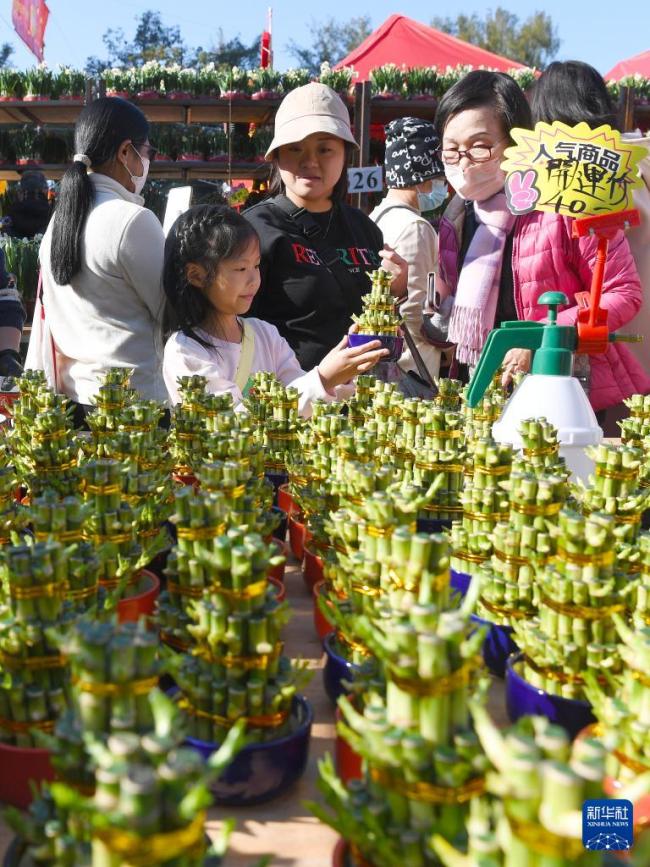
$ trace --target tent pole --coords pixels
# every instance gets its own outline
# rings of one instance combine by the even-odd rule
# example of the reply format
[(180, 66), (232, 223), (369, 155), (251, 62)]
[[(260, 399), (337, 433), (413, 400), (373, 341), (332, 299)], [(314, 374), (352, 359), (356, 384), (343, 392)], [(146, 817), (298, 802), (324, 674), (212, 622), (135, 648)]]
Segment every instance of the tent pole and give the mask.
[(621, 87), (618, 106), (618, 121), (620, 132), (628, 132), (634, 130), (634, 90), (629, 87)]
[[(358, 162), (358, 167), (368, 166), (370, 142), (371, 86), (369, 80), (355, 84), (354, 127), (356, 138), (359, 145)], [(353, 194), (353, 205), (368, 213), (368, 194), (364, 193)]]

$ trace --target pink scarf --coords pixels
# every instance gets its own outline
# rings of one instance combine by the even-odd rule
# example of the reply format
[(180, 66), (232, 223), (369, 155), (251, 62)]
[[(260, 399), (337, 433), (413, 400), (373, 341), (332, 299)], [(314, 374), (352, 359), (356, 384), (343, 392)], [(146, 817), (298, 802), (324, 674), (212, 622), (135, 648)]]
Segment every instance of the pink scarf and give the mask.
[(460, 274), (448, 332), (449, 340), (457, 345), (456, 357), (459, 362), (475, 366), (490, 331), (494, 326), (502, 267), (504, 248), (508, 234), (514, 224), (515, 218), (507, 208), (505, 194), (500, 192), (484, 201), (474, 203), (474, 209), (479, 224), (471, 241)]

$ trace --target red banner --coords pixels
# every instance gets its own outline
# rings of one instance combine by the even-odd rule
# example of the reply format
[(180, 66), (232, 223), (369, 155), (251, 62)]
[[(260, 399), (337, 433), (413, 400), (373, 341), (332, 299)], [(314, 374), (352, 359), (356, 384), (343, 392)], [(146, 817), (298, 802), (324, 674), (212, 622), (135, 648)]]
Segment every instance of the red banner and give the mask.
[(44, 0), (13, 0), (12, 11), (12, 19), (16, 32), (39, 61), (43, 62), (44, 50), (44, 36), (49, 14), (49, 8)]
[(272, 57), (271, 38), (271, 34), (267, 29), (261, 34), (260, 59), (260, 67), (267, 68), (271, 65)]

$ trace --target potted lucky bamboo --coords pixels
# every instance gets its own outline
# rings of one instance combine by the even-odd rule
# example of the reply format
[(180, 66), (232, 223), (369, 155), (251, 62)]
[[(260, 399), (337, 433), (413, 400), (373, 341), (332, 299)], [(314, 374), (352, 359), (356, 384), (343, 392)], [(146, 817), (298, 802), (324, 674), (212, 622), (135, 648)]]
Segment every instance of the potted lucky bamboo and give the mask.
[(518, 620), (513, 623), (516, 643), (524, 653), (509, 659), (506, 677), (507, 704), (511, 720), (528, 713), (539, 713), (562, 725), (573, 734), (594, 720), (585, 693), (584, 673), (591, 670), (601, 679), (605, 671), (616, 675), (622, 667), (613, 615), (625, 610), (625, 597), (632, 594), (634, 587), (625, 573), (615, 570), (615, 543), (613, 518), (603, 514), (594, 514), (586, 518), (566, 506), (559, 515), (556, 557), (537, 573), (538, 597), (538, 615), (530, 620)]
[(484, 709), (472, 703), (472, 712), (477, 734), (493, 769), (487, 776), (487, 787), (492, 798), (480, 804), (467, 823), (468, 837), (467, 855), (462, 855), (437, 829), (431, 845), (445, 867), (479, 867), (490, 865), (544, 867), (597, 867), (604, 864), (601, 852), (589, 851), (589, 845), (583, 845), (583, 805), (586, 800), (603, 798), (604, 766), (605, 753), (602, 745), (594, 740), (577, 741), (572, 745), (563, 730), (540, 717), (526, 717), (505, 732), (498, 730)]
[(514, 621), (533, 618), (536, 612), (538, 589), (537, 574), (556, 553), (558, 515), (567, 498), (569, 491), (565, 473), (558, 476), (549, 471), (539, 470), (533, 473), (528, 459), (518, 458), (514, 461), (509, 482), (510, 508), (507, 522), (496, 523), (491, 537), (493, 552), (491, 558), (480, 567), (478, 574), (481, 590), (475, 620), (489, 627), (483, 651), (487, 666), (498, 676), (504, 677), (506, 657), (517, 648), (512, 638)]
[(360, 710), (344, 697), (339, 702), (343, 720), (338, 727), (340, 734), (363, 759), (364, 777), (342, 786), (328, 757), (320, 763), (320, 786), (326, 805), (310, 804), (313, 813), (336, 829), (347, 842), (357, 863), (367, 863), (377, 867), (390, 867), (401, 862), (424, 865), (437, 863), (428, 841), (434, 827), (451, 840), (462, 834), (469, 802), (484, 792), (486, 760), (471, 726), (467, 698), (473, 690), (482, 631), (470, 632), (468, 612), (473, 600), (467, 600), (463, 609), (445, 610), (449, 592), (449, 557), (443, 537), (433, 536), (435, 552), (424, 568), (387, 570), (387, 581), (393, 582), (393, 598), (382, 600), (379, 617), (359, 616), (356, 627), (376, 656), (386, 685), (384, 694), (379, 681), (373, 682)]
[(453, 523), (450, 536), (452, 553), (452, 586), (462, 594), (466, 592), (472, 578), (491, 555), (493, 550), (492, 533), (497, 523), (507, 519), (509, 502), (506, 484), (510, 475), (513, 457), (512, 446), (498, 443), (489, 437), (473, 440), (471, 447), (471, 476), (466, 476), (465, 485), (460, 497), (463, 512), (462, 519)]
[(370, 273), (371, 283), (371, 291), (363, 297), (363, 311), (360, 316), (353, 316), (358, 331), (348, 334), (349, 345), (353, 347), (374, 341), (379, 340), (383, 347), (389, 350), (390, 354), (385, 360), (397, 361), (402, 354), (403, 344), (403, 339), (399, 333), (400, 317), (396, 312), (395, 299), (391, 292), (392, 274), (382, 269), (378, 269)]
[(114, 621), (80, 621), (75, 630), (60, 642), (71, 663), (74, 700), (72, 710), (58, 723), (54, 741), (58, 747), (57, 766), (60, 782), (53, 783), (25, 818), (14, 811), (9, 820), (23, 838), (23, 847), (40, 865), (62, 866), (117, 867), (128, 862), (155, 865), (176, 862), (199, 867), (220, 863), (206, 857), (205, 809), (211, 802), (207, 787), (211, 776), (220, 773), (242, 743), (243, 726), (234, 726), (221, 751), (206, 769), (194, 751), (182, 748), (184, 733), (178, 708), (157, 689), (159, 666), (156, 636), (140, 624), (118, 624)]
[(180, 705), (186, 714), (190, 733), (188, 743), (206, 757), (212, 754), (238, 719), (246, 724), (250, 742), (234, 765), (211, 789), (219, 802), (234, 804), (256, 803), (277, 796), (302, 775), (306, 763), (313, 712), (306, 700), (296, 694), (307, 674), (301, 666), (292, 664), (282, 653), (281, 630), (287, 620), (287, 603), (279, 603), (266, 578), (275, 552), (259, 535), (231, 530), (208, 546), (201, 539), (194, 543), (193, 560), (209, 574), (209, 585), (192, 599), (188, 611), (192, 622), (187, 628), (196, 643), (192, 654), (170, 655), (169, 667), (182, 695)]
[(52, 732), (58, 717), (64, 712), (69, 700), (69, 665), (52, 639), (49, 631), (62, 623), (69, 565), (66, 549), (58, 542), (46, 541), (20, 545), (9, 544), (0, 549), (0, 573), (2, 580), (2, 594), (0, 598), (0, 751), (3, 771), (0, 777), (0, 800), (24, 808), (31, 800), (30, 780), (52, 779), (53, 774), (48, 752), (38, 747), (37, 732)]
[(54, 393), (46, 384), (42, 375), (20, 377), (19, 383), (21, 397), (14, 405), (14, 427), (8, 438), (14, 457), (17, 470), (31, 497), (37, 497), (46, 490), (53, 490), (62, 497), (79, 492), (80, 480), (78, 466), (78, 445), (75, 439), (71, 419), (72, 410), (67, 399)]
[(199, 562), (196, 555), (200, 551), (204, 554), (217, 548), (226, 531), (226, 506), (224, 494), (214, 492), (195, 492), (193, 488), (186, 486), (175, 491), (175, 520), (177, 541), (169, 555), (165, 572), (168, 579), (166, 588), (158, 600), (158, 616), (161, 642), (179, 651), (189, 651), (195, 642), (188, 629), (192, 621), (190, 614), (193, 601), (201, 598), (212, 581), (211, 572)]

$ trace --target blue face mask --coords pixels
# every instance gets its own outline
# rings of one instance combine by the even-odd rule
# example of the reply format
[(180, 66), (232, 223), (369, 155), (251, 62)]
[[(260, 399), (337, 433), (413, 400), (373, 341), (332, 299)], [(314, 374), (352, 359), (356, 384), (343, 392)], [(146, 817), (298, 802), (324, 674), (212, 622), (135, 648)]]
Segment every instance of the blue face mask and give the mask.
[(432, 180), (432, 190), (426, 193), (418, 192), (418, 206), (421, 212), (429, 212), (437, 209), (443, 204), (446, 199), (448, 194), (448, 190), (446, 182), (442, 180)]

